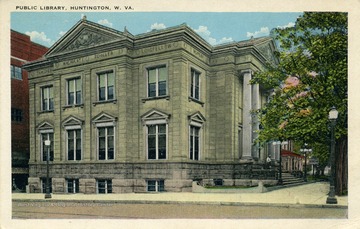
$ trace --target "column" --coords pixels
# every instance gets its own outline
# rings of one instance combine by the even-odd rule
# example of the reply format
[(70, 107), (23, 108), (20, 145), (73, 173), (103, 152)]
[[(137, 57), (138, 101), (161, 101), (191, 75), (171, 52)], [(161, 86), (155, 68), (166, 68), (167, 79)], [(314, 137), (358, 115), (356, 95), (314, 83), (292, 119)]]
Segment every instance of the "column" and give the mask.
[[(259, 84), (250, 85), (252, 86), (252, 110), (256, 110), (260, 109), (261, 105), (260, 96)], [(252, 141), (253, 143), (258, 136), (257, 130), (258, 131), (259, 129), (259, 120), (257, 114), (252, 114)], [(259, 147), (258, 145), (254, 145), (252, 148), (252, 157), (255, 158), (259, 158)]]
[(252, 73), (251, 70), (246, 70), (248, 71), (243, 72), (243, 124), (243, 144), (242, 159), (252, 159), (252, 140), (253, 134), (252, 117), (251, 113), (252, 105), (252, 86), (250, 83)]

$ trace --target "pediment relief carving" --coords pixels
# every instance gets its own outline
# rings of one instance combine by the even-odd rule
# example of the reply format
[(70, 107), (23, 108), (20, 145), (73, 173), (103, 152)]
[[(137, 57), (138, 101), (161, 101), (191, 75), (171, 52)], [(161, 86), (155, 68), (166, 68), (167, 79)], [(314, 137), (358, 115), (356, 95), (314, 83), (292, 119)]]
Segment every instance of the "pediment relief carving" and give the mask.
[(73, 42), (66, 47), (63, 51), (71, 51), (86, 48), (92, 47), (94, 46), (108, 42), (112, 40), (111, 37), (88, 30), (85, 29), (75, 38)]
[(78, 24), (73, 28), (66, 34), (52, 47), (50, 49), (46, 55), (50, 56), (63, 53), (67, 53), (78, 50), (81, 50), (94, 47), (115, 41), (124, 39), (125, 37), (123, 33), (100, 25), (95, 23), (92, 23), (85, 21)]

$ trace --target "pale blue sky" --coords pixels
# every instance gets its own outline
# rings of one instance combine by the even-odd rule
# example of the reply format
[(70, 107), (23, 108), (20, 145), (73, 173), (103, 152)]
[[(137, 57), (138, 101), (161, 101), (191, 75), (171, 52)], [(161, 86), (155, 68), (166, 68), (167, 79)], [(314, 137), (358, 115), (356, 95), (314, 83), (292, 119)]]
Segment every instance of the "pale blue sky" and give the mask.
[(74, 13), (64, 12), (48, 12), (44, 13), (34, 12), (13, 12), (11, 15), (11, 29), (27, 34), (31, 37), (32, 41), (43, 45), (49, 47), (80, 20), (84, 14), (88, 20), (107, 26), (120, 31), (126, 26), (128, 31), (135, 35), (147, 32), (153, 29), (160, 29), (179, 25), (183, 23), (187, 24), (212, 45), (220, 44), (226, 42), (247, 40), (253, 37), (268, 36), (271, 29), (278, 27), (292, 26), (301, 12), (295, 13), (269, 13), (233, 12), (229, 13), (199, 12), (142, 12), (128, 13), (96, 12), (78, 12)]

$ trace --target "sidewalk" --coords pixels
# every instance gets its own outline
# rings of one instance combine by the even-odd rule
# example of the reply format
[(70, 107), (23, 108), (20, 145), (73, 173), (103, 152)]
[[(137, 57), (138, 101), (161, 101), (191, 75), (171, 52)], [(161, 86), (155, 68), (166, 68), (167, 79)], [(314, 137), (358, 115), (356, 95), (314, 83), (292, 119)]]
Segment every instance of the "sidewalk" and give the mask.
[(336, 207), (347, 208), (348, 204), (348, 200), (347, 196), (337, 197), (338, 204), (326, 205), (327, 194), (329, 190), (329, 183), (319, 182), (292, 187), (280, 189), (264, 193), (207, 193), (135, 193), (113, 194), (52, 194), (52, 198), (45, 200), (43, 194), (13, 193), (12, 196), (13, 201), (34, 201), (38, 200), (51, 201), (99, 202), (132, 203), (180, 203), (203, 204), (241, 205), (268, 205), (291, 206), (316, 207)]

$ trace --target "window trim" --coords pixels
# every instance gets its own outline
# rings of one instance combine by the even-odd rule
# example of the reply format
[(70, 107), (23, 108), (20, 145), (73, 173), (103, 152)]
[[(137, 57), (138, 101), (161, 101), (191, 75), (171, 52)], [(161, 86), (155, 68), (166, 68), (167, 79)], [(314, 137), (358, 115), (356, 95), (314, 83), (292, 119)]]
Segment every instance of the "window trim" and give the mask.
[[(96, 72), (96, 78), (97, 84), (96, 82), (97, 88), (96, 87), (97, 92), (97, 96), (95, 104), (96, 103), (102, 103), (111, 102), (116, 100), (116, 77), (115, 70), (111, 69), (109, 70), (108, 70)], [(104, 75), (102, 74), (106, 74), (106, 78), (105, 94), (105, 98), (104, 100), (100, 100), (100, 91), (99, 93), (100, 85), (100, 75)], [(114, 83), (113, 88), (114, 86), (113, 93), (113, 99), (109, 99), (108, 96), (108, 77), (107, 77), (109, 73), (112, 73), (114, 78)]]
[[(143, 126), (144, 144), (143, 148), (144, 152), (145, 157), (144, 155), (145, 160), (167, 160), (169, 157), (169, 120), (171, 115), (156, 109), (152, 109), (147, 112), (141, 116), (142, 124)], [(148, 125), (158, 125), (160, 124), (165, 124), (166, 126), (166, 150), (167, 150), (165, 159), (149, 159), (148, 156)]]
[[(169, 73), (168, 64), (164, 63), (165, 64), (158, 64), (151, 66), (145, 67), (146, 85), (146, 100), (149, 100), (157, 98), (169, 98), (169, 87), (168, 89), (169, 83)], [(166, 85), (165, 89), (166, 91), (165, 95), (159, 95), (159, 78), (158, 69), (160, 69), (161, 68), (165, 68), (167, 74), (166, 75)], [(155, 96), (150, 96), (149, 93), (149, 70), (153, 70), (151, 69), (156, 69), (156, 83)]]
[[(66, 157), (67, 161), (79, 161), (83, 160), (83, 131), (80, 125), (74, 125), (72, 126), (65, 126), (66, 134)], [(80, 158), (81, 159), (77, 160), (76, 155), (76, 150), (74, 150), (74, 159), (72, 160), (69, 159), (69, 147), (68, 149), (69, 143), (68, 145), (69, 137), (69, 131), (76, 131), (76, 130), (80, 130), (80, 136), (81, 144), (80, 142), (81, 148)], [(74, 149), (76, 149), (76, 141), (74, 141)], [(75, 133), (76, 136), (76, 132)], [(76, 140), (76, 137), (75, 138)]]
[[(99, 194), (106, 194), (113, 193), (113, 184), (112, 179), (96, 179), (96, 193)], [(100, 181), (104, 181), (105, 183), (105, 193), (100, 193), (99, 190), (99, 183)], [(109, 180), (111, 184), (111, 192), (109, 192)]]
[[(78, 77), (74, 77), (66, 79), (66, 106), (77, 106), (83, 104), (83, 86), (82, 77), (80, 76), (76, 76)], [(70, 81), (74, 81), (74, 102), (72, 103), (69, 102), (69, 83)], [(80, 102), (77, 102), (76, 96), (77, 80), (80, 80), (81, 85), (81, 89), (80, 93), (81, 97), (80, 98)]]
[[(147, 179), (146, 182), (146, 191), (149, 192), (165, 192), (165, 180), (163, 179)], [(149, 190), (149, 181), (150, 181), (154, 182), (155, 180), (155, 191), (153, 191)], [(164, 183), (163, 184), (163, 186), (162, 184), (163, 188), (161, 191), (161, 186), (160, 182)]]
[[(188, 116), (188, 159), (192, 161), (199, 161), (200, 161), (203, 156), (204, 138), (204, 132), (205, 122), (206, 120), (204, 116), (199, 112), (196, 112)], [(195, 160), (195, 158), (193, 154), (193, 159), (191, 159), (191, 141), (193, 141), (193, 139), (191, 139), (191, 127), (195, 127), (199, 128), (199, 141), (198, 145), (199, 145), (198, 154), (198, 158), (199, 159)]]
[[(99, 123), (96, 125), (96, 129), (97, 133), (96, 132), (97, 142), (97, 161), (114, 161), (116, 157), (116, 129), (115, 125), (111, 122), (106, 122), (104, 123)], [(113, 157), (112, 159), (108, 159), (108, 134), (107, 134), (109, 126), (113, 128), (113, 140), (114, 148)], [(105, 128), (105, 159), (101, 160), (100, 157), (100, 151), (99, 130), (101, 128)]]
[[(49, 162), (52, 161), (54, 161), (55, 152), (54, 151), (55, 147), (54, 146), (54, 130), (52, 129), (41, 129), (43, 130), (39, 130), (40, 140), (40, 160), (41, 162), (45, 162), (48, 160), (42, 160), (44, 159), (44, 155), (43, 138), (43, 134), (47, 134), (47, 139), (49, 139), (49, 134), (53, 134), (53, 141), (51, 143), (52, 148), (52, 152), (53, 154), (51, 158), (51, 149), (50, 150), (50, 156)], [(52, 158), (54, 160), (50, 160)]]
[[(146, 153), (146, 159), (149, 160), (157, 160), (155, 161), (162, 160), (167, 160), (169, 151), (168, 150), (168, 124), (166, 120), (150, 120), (146, 122), (146, 133), (145, 131), (146, 139), (146, 149), (145, 147)], [(156, 127), (156, 155), (155, 159), (150, 159), (148, 150), (149, 152), (148, 145), (149, 147), (148, 136), (148, 130), (150, 125), (155, 125)], [(165, 135), (166, 139), (166, 153), (165, 158), (159, 158), (159, 150), (158, 146), (159, 138), (158, 127), (160, 125), (165, 125), (166, 131)]]
[[(198, 125), (198, 123), (194, 124), (196, 122), (191, 122), (191, 124), (189, 126), (189, 159), (192, 161), (200, 161), (201, 159), (202, 141), (202, 125)], [(195, 159), (195, 152), (192, 152), (193, 156), (192, 154), (191, 156), (191, 143), (192, 141), (194, 145), (195, 135), (192, 136), (192, 128), (198, 128), (198, 148), (198, 159)], [(190, 157), (192, 156), (192, 158)]]
[[(201, 76), (202, 72), (198, 70), (193, 67), (191, 67), (190, 70), (190, 91), (189, 96), (192, 100), (199, 101), (200, 103), (202, 95), (201, 91), (201, 84), (202, 84), (201, 80)], [(193, 72), (198, 74), (198, 98), (196, 98), (195, 94), (195, 90), (196, 86), (193, 81), (195, 81), (195, 79), (193, 79)]]
[[(65, 179), (66, 183), (66, 193), (71, 194), (81, 193), (80, 192), (80, 183), (79, 179), (73, 178), (67, 178)], [(73, 181), (71, 182), (73, 186), (72, 189), (73, 187), (73, 192), (69, 192), (69, 181)]]
[[(54, 86), (52, 85), (46, 85), (41, 87), (40, 86), (41, 99), (40, 104), (41, 104), (40, 108), (41, 106), (41, 111), (44, 112), (49, 112), (54, 111)], [(43, 102), (44, 98), (43, 93), (45, 89), (47, 92), (47, 97), (48, 95), (47, 102), (47, 107), (45, 110)], [(50, 87), (53, 91), (52, 104), (53, 106), (51, 110), (50, 108)]]

